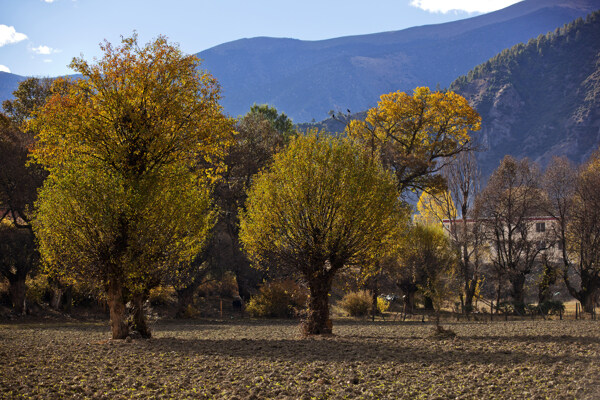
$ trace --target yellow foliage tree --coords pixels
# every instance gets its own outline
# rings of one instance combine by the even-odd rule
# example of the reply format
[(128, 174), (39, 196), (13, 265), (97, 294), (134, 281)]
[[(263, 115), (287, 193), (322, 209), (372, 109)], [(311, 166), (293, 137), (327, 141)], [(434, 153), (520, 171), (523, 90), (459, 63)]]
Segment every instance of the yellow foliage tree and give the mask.
[(327, 135), (312, 133), (305, 137), (295, 137), (284, 151), (276, 155), (271, 167), (256, 177), (248, 193), (246, 211), (242, 212), (240, 237), (245, 249), (258, 267), (275, 266), (292, 268), (301, 274), (308, 284), (310, 291), (307, 320), (305, 325), (306, 333), (313, 334), (331, 333), (332, 328), (329, 316), (328, 296), (334, 276), (342, 268), (367, 262), (372, 255), (380, 251), (381, 245), (397, 229), (401, 211), (393, 178), (364, 147), (347, 139), (332, 138)]
[(382, 95), (377, 107), (369, 109), (366, 121), (353, 120), (347, 127), (348, 136), (360, 139), (374, 151), (379, 151), (384, 165), (394, 171), (397, 179), (397, 187), (401, 194), (408, 190), (419, 190), (444, 187), (442, 178), (436, 174), (445, 164), (445, 160), (470, 148), (471, 140), (469, 133), (480, 129), (481, 119), (477, 112), (469, 105), (465, 98), (453, 92), (432, 92), (426, 87), (417, 87), (412, 95), (402, 92), (398, 92)]
[(424, 225), (442, 225), (444, 219), (456, 219), (457, 213), (451, 194), (447, 191), (441, 191), (436, 194), (432, 194), (428, 192), (423, 192), (421, 195), (417, 204), (417, 209), (418, 213), (414, 216), (414, 222)]
[[(141, 48), (135, 36), (123, 39), (120, 48), (107, 43), (101, 46), (104, 56), (94, 65), (80, 58), (74, 58), (70, 66), (84, 78), (74, 81), (59, 81), (53, 85), (53, 94), (30, 123), (34, 131), (38, 132), (34, 158), (49, 171), (49, 176), (40, 192), (34, 226), (43, 260), (49, 273), (93, 282), (105, 288), (109, 303), (113, 338), (126, 338), (129, 329), (125, 320), (125, 303), (131, 299), (135, 306), (134, 328), (144, 336), (150, 335), (141, 307), (150, 288), (158, 284), (179, 263), (189, 261), (204, 245), (214, 220), (214, 213), (210, 198), (210, 185), (223, 165), (219, 162), (230, 143), (233, 123), (221, 114), (218, 83), (208, 74), (198, 72), (199, 61), (194, 57), (185, 55), (162, 36)], [(212, 168), (199, 168), (200, 162)]]

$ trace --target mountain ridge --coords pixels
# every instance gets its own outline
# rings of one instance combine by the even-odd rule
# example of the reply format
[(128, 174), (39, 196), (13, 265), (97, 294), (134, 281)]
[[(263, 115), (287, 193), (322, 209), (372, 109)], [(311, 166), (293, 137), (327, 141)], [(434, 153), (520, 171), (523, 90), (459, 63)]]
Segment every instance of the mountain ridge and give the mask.
[(506, 48), (551, 30), (599, 8), (600, 0), (549, 0), (527, 0), (499, 11), (448, 23), (408, 28), (403, 30), (352, 36), (315, 41), (304, 41), (296, 39), (260, 37), (227, 42), (197, 54), (203, 61), (203, 67), (210, 71), (221, 83), (224, 93), (223, 106), (232, 115), (244, 114), (253, 103), (268, 103), (285, 112), (297, 122), (320, 119), (330, 110), (361, 110), (374, 106), (381, 94), (399, 90), (409, 90), (417, 86), (447, 86), (457, 77)]

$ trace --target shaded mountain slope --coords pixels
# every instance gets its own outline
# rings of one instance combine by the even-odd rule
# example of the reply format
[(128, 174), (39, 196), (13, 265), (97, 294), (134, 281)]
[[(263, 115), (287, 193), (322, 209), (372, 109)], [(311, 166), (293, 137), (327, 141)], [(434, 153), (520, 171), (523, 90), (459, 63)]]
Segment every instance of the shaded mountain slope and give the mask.
[(600, 0), (527, 0), (499, 11), (463, 20), (442, 24), (411, 28), (406, 30), (317, 41), (303, 41), (292, 39), (263, 38), (243, 39), (214, 47), (197, 54), (204, 60), (203, 67), (209, 70), (223, 86), (225, 110), (232, 115), (244, 114), (253, 103), (268, 103), (285, 112), (298, 122), (323, 118), (329, 110), (362, 110), (374, 105), (381, 94), (399, 90), (410, 90), (417, 86), (447, 86), (457, 77), (506, 48), (546, 32), (600, 8)]
[(583, 162), (600, 143), (600, 12), (593, 12), (585, 20), (579, 19), (552, 32), (505, 50), (452, 83), (450, 89), (466, 97), (482, 116), (482, 136), (484, 143), (489, 150), (479, 156), (485, 174), (490, 174), (505, 154), (528, 158), (545, 165), (553, 155), (564, 155), (578, 163)]

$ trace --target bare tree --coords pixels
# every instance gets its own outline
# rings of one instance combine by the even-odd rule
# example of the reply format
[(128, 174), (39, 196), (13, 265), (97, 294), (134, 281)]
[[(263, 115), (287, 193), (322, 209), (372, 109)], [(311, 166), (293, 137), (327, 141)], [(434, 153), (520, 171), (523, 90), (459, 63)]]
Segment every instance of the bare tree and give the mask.
[(535, 234), (535, 217), (540, 215), (542, 198), (539, 186), (540, 175), (537, 165), (525, 159), (519, 161), (510, 156), (506, 156), (492, 175), (487, 186), (478, 198), (478, 204), (481, 208), (485, 232), (488, 240), (492, 245), (492, 262), (498, 273), (499, 277), (505, 276), (511, 284), (510, 292), (516, 311), (520, 313), (524, 312), (525, 284), (526, 278), (532, 271), (542, 252), (548, 246), (540, 236)]
[(458, 255), (458, 273), (462, 286), (461, 301), (464, 311), (468, 313), (472, 310), (474, 297), (480, 282), (480, 271), (485, 244), (479, 212), (474, 201), (480, 190), (480, 174), (474, 152), (463, 152), (456, 156), (451, 163), (445, 165), (441, 173), (446, 180), (448, 188), (447, 195), (435, 197), (446, 221), (445, 225), (451, 244), (455, 249)]
[[(596, 152), (589, 161), (578, 170), (566, 158), (554, 158), (544, 174), (543, 184), (547, 198), (547, 211), (557, 219), (552, 232), (559, 248), (563, 267), (563, 275), (566, 286), (570, 294), (582, 303), (586, 312), (592, 312), (600, 290), (600, 152)], [(571, 280), (572, 273), (579, 278), (579, 285)]]

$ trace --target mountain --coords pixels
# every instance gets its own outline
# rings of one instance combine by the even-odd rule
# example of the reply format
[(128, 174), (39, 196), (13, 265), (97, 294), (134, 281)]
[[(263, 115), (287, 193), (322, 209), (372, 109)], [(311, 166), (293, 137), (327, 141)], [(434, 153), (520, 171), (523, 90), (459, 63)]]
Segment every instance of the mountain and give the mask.
[(21, 81), (27, 78), (25, 77), (5, 72), (0, 72), (0, 104), (5, 100), (12, 98), (12, 94), (17, 88), (20, 81)]
[(466, 97), (482, 116), (482, 129), (480, 134), (488, 150), (480, 155), (480, 162), (484, 175), (491, 173), (506, 153), (519, 157), (528, 157), (544, 166), (555, 155), (567, 156), (576, 163), (582, 163), (600, 143), (600, 10), (587, 16), (585, 20), (581, 18), (552, 32), (506, 50), (457, 79), (451, 84), (450, 89)]
[(315, 41), (263, 37), (237, 40), (217, 46), (197, 54), (203, 61), (203, 67), (212, 73), (222, 85), (224, 97), (222, 102), (227, 112), (234, 116), (245, 114), (254, 103), (268, 103), (285, 112), (297, 122), (323, 119), (329, 110), (362, 110), (374, 106), (381, 94), (399, 90), (412, 90), (415, 86), (447, 87), (454, 79), (508, 47), (553, 30), (557, 27), (600, 8), (600, 0), (526, 0), (499, 11), (449, 23), (417, 27), (398, 31)]

